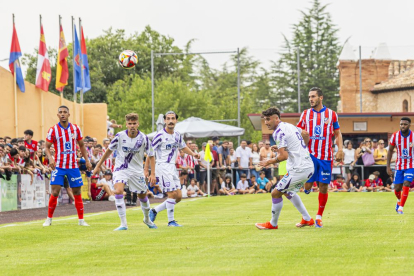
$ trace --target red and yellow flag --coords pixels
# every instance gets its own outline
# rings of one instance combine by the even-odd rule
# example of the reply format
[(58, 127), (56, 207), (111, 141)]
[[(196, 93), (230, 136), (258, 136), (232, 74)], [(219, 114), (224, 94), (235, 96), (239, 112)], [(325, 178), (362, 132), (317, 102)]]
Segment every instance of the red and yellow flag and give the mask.
[(49, 59), (46, 45), (45, 38), (43, 30), (43, 26), (41, 26), (41, 32), (39, 48), (38, 53), (38, 58), (36, 76), (36, 87), (37, 87), (47, 92), (49, 88), (49, 86), (51, 79), (51, 72)]
[(67, 59), (68, 57), (68, 50), (66, 46), (64, 34), (62, 26), (60, 26), (59, 50), (57, 59), (56, 80), (56, 89), (61, 92), (62, 92), (64, 88), (68, 83), (68, 79), (69, 75)]

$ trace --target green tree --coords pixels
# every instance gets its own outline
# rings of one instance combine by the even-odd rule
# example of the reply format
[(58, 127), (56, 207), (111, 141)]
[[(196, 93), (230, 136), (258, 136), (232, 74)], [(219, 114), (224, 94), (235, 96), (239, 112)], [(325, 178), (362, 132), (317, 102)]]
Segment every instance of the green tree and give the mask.
[(336, 110), (338, 101), (339, 77), (336, 65), (340, 51), (337, 34), (338, 30), (332, 22), (330, 14), (326, 10), (328, 5), (321, 5), (319, 0), (314, 0), (312, 8), (308, 9), (306, 12), (302, 11), (302, 18), (299, 23), (293, 25), (293, 37), (290, 41), (284, 35), (284, 48), (280, 59), (272, 65), (272, 74), (273, 84), (277, 95), (276, 98), (285, 112), (297, 112), (298, 108), (297, 93), (297, 88), (298, 84), (297, 77), (297, 52), (299, 49), (300, 57), (301, 104), (301, 111), (309, 107), (308, 98), (308, 92), (311, 88), (316, 86), (322, 89), (324, 96), (324, 104), (330, 108)]

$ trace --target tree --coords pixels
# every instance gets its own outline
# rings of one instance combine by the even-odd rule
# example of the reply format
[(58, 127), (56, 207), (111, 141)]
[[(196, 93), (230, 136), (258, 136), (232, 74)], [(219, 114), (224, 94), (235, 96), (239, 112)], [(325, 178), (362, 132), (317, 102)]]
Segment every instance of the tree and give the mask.
[(272, 70), (272, 77), (275, 90), (279, 92), (278, 99), (284, 112), (297, 112), (298, 108), (297, 95), (297, 88), (298, 84), (297, 77), (297, 52), (299, 49), (300, 69), (301, 95), (301, 112), (308, 107), (308, 91), (315, 86), (321, 88), (324, 94), (324, 104), (329, 107), (335, 110), (337, 108), (339, 83), (339, 77), (336, 65), (340, 52), (340, 48), (337, 35), (338, 30), (332, 22), (330, 14), (326, 11), (327, 5), (322, 6), (318, 0), (314, 0), (313, 5), (307, 12), (302, 12), (302, 18), (299, 23), (293, 25), (293, 37), (291, 41), (284, 36), (285, 45), (281, 57), (278, 61), (273, 63)]

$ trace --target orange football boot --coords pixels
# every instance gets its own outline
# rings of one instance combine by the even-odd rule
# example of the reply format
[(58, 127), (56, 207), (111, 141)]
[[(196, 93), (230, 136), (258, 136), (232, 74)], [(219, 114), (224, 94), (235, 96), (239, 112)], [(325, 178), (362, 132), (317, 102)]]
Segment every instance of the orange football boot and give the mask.
[(265, 222), (267, 223), (256, 223), (255, 226), (260, 230), (271, 230), (278, 229), (278, 226), (274, 226), (269, 222)]

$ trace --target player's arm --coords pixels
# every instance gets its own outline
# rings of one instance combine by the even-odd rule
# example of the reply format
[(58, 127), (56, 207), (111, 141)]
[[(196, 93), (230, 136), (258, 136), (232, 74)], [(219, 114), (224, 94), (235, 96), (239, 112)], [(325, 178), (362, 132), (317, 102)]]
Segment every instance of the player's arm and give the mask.
[[(155, 157), (153, 156), (147, 156), (147, 163), (146, 161), (145, 166), (147, 170), (146, 172), (143, 172), (148, 175), (149, 175), (148, 180), (151, 184), (152, 185), (154, 185), (156, 183), (155, 168)], [(150, 164), (151, 168), (151, 174), (148, 173), (148, 166), (147, 164)], [(145, 171), (145, 168), (144, 169)]]
[(343, 146), (343, 141), (342, 134), (339, 128), (334, 130), (334, 134), (336, 141), (336, 143), (338, 147), (338, 151), (335, 157), (337, 162), (343, 162), (344, 157)]
[(388, 175), (392, 176), (391, 163), (391, 161), (394, 149), (395, 149), (395, 146), (390, 143), (389, 145), (389, 149), (387, 155), (387, 171)]
[(192, 156), (197, 159), (201, 158), (200, 157), (198, 153), (195, 153), (187, 146), (182, 149), (186, 154), (187, 154)]
[(96, 165), (94, 170), (92, 174), (93, 175), (97, 174), (99, 172), (102, 165), (105, 161), (112, 153), (112, 151), (108, 148), (105, 152), (101, 159), (100, 159)]
[(304, 141), (305, 145), (308, 145), (309, 144), (310, 138), (309, 132), (305, 131), (307, 130), (301, 129), (302, 131), (301, 130), (301, 135)]
[(84, 141), (85, 140), (81, 139), (77, 141), (80, 148), (80, 150), (86, 162), (86, 166), (89, 171), (91, 170), (92, 166), (89, 159), (88, 153), (85, 146)]
[(50, 151), (50, 149), (52, 145), (52, 143), (48, 141), (46, 141), (45, 151), (48, 159), (49, 161), (49, 167), (53, 170), (55, 170), (55, 162)]
[(278, 153), (276, 158), (273, 158), (269, 160), (265, 161), (262, 161), (258, 164), (261, 166), (265, 166), (263, 167), (270, 165), (270, 164), (274, 164), (279, 163), (288, 159), (288, 153), (285, 149), (285, 147), (279, 147), (278, 149)]

